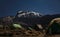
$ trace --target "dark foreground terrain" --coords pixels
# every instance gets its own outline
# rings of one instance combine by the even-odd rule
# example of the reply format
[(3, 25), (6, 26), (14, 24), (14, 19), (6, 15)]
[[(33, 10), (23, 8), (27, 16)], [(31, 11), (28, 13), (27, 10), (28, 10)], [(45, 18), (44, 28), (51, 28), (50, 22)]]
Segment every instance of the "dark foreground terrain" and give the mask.
[(47, 35), (45, 34), (46, 32), (43, 33), (39, 31), (31, 30), (27, 30), (23, 29), (25, 30), (20, 29), (22, 30), (17, 29), (15, 30), (0, 30), (0, 37), (60, 37), (60, 35), (59, 34), (53, 35)]

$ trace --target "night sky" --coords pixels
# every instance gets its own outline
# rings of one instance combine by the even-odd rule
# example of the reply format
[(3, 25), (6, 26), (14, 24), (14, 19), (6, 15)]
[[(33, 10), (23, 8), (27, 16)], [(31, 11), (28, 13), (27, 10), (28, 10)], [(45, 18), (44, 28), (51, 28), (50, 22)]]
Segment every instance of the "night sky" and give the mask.
[(47, 14), (59, 14), (60, 12), (60, 0), (0, 0), (0, 17), (7, 16), (11, 16), (9, 15), (14, 16), (15, 16), (17, 12), (17, 11), (22, 10), (26, 10), (39, 12), (42, 14), (46, 15)]

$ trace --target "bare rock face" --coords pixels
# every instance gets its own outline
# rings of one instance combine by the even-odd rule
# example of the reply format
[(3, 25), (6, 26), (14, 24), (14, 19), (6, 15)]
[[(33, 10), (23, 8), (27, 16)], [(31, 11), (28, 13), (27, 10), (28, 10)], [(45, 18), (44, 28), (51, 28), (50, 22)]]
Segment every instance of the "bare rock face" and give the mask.
[(4, 22), (8, 22), (12, 20), (13, 19), (9, 16), (8, 16), (4, 18), (3, 19)]
[(1, 23), (0, 24), (3, 24), (1, 25), (6, 24), (4, 25), (8, 24), (11, 24), (12, 23), (14, 18), (16, 17), (12, 16), (5, 16), (7, 17), (2, 17), (0, 21)]

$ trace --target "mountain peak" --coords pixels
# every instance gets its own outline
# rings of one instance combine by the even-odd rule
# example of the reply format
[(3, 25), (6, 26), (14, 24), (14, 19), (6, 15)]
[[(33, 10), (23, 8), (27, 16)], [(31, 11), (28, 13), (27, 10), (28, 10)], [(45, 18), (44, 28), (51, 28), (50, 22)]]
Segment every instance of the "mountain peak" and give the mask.
[(18, 11), (16, 16), (19, 17), (23, 16), (24, 17), (35, 16), (40, 17), (42, 15), (40, 13), (32, 11)]

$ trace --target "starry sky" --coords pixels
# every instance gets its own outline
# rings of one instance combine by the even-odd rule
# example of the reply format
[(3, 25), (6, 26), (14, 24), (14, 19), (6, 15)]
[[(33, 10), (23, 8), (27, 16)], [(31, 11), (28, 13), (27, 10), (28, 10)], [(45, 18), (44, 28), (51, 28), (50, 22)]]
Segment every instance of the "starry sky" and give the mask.
[(0, 17), (7, 16), (15, 16), (17, 12), (17, 11), (21, 10), (26, 11), (26, 10), (39, 12), (44, 15), (51, 14), (60, 14), (60, 0), (0, 0)]

